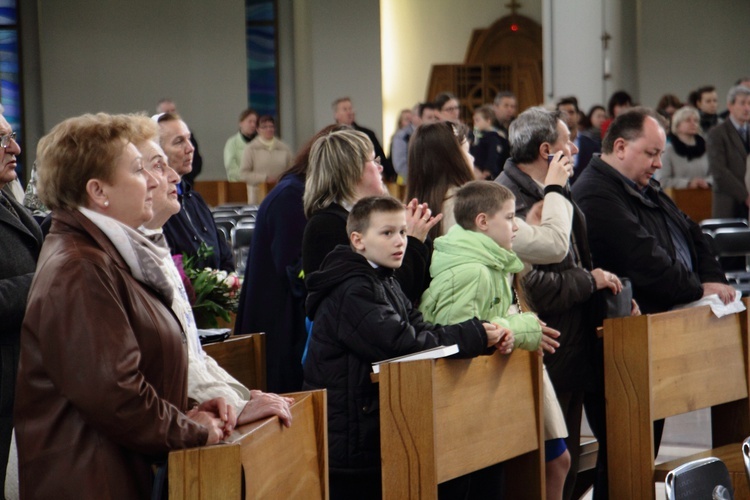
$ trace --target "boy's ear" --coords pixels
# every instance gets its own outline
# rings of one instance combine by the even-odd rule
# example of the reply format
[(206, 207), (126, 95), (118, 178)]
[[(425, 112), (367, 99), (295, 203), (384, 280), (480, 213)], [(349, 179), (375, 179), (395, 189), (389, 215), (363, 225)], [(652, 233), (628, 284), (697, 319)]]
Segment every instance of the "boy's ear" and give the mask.
[(487, 214), (483, 213), (479, 213), (475, 218), (474, 223), (476, 229), (483, 232), (487, 230), (488, 226), (487, 221)]
[(362, 240), (362, 234), (354, 230), (350, 235), (350, 242), (353, 248), (358, 251), (364, 251), (365, 246)]

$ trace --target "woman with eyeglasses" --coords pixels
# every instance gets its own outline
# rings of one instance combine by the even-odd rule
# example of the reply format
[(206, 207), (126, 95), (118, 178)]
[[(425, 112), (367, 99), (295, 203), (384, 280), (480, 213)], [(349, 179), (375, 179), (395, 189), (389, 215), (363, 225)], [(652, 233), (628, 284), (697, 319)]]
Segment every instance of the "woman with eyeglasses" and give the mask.
[[(352, 130), (343, 130), (330, 133), (318, 139), (311, 149), (303, 200), (305, 214), (308, 218), (302, 242), (302, 266), (305, 277), (319, 269), (326, 255), (339, 244), (349, 244), (346, 228), (346, 221), (350, 209), (360, 199), (369, 196), (383, 196), (386, 192), (381, 175), (383, 170), (379, 158), (375, 157), (373, 144), (364, 133)], [(407, 296), (413, 301), (417, 301), (426, 287), (428, 280), (430, 250), (424, 242), (430, 229), (442, 219), (441, 215), (433, 216), (427, 204), (420, 204), (414, 198), (407, 206), (407, 233), (409, 237), (403, 264), (394, 274)]]
[(143, 165), (143, 157), (133, 144), (135, 130), (129, 117), (100, 114), (70, 118), (54, 127), (39, 143), (37, 151), (40, 198), (52, 211), (52, 224), (40, 254), (36, 274), (32, 282), (22, 331), (15, 414), (21, 498), (146, 498), (151, 496), (154, 480), (153, 466), (165, 460), (170, 450), (214, 444), (226, 437), (227, 407), (222, 397), (193, 408), (188, 406), (186, 332), (184, 310), (176, 303), (169, 271), (162, 265), (170, 250), (154, 244), (137, 229), (152, 218), (156, 179)]
[(293, 158), (291, 150), (288, 146), (275, 136), (275, 122), (273, 117), (265, 114), (258, 119), (258, 136), (247, 144), (243, 153), (240, 168), (240, 178), (248, 184), (248, 203), (253, 205), (261, 203), (263, 195), (259, 186), (264, 183), (275, 185), (280, 175), (291, 165)]
[(460, 118), (460, 105), (456, 96), (449, 92), (444, 92), (437, 95), (434, 102), (440, 121), (444, 121), (456, 123), (461, 123)]

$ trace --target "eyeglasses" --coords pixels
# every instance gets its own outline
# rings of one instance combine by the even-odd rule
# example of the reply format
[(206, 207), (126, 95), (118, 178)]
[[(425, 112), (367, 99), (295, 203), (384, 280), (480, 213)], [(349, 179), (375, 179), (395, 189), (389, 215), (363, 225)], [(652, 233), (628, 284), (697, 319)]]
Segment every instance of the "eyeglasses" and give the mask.
[(457, 105), (453, 106), (449, 106), (441, 109), (445, 112), (450, 112), (455, 111), (460, 109), (461, 108)]
[(15, 140), (17, 135), (16, 132), (10, 132), (12, 133), (0, 136), (0, 147), (5, 148), (7, 148), (10, 144), (11, 140)]

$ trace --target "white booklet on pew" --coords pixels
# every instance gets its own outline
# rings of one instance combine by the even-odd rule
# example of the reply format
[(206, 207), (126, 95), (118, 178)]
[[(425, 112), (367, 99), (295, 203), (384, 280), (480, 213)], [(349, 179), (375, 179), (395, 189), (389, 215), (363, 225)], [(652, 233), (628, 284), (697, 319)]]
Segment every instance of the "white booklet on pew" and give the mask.
[(380, 361), (372, 364), (373, 372), (377, 374), (379, 373), (380, 365), (386, 363), (410, 361), (429, 359), (437, 359), (447, 357), (452, 355), (458, 353), (459, 349), (457, 344), (446, 346), (440, 346), (411, 354)]

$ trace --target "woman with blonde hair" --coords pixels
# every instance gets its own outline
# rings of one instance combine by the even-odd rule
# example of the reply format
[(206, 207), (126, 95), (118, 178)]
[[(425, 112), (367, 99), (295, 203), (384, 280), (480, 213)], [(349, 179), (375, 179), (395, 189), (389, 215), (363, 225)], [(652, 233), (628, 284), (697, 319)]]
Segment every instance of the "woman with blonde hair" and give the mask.
[[(369, 196), (379, 196), (385, 193), (381, 175), (383, 169), (375, 155), (373, 145), (365, 134), (352, 130), (343, 130), (330, 133), (318, 139), (311, 149), (303, 200), (305, 214), (308, 218), (302, 242), (302, 267), (306, 276), (319, 269), (326, 255), (339, 244), (348, 244), (346, 221), (350, 209), (359, 199)], [(396, 277), (407, 296), (416, 302), (427, 285), (430, 251), (424, 242), (429, 230), (442, 219), (442, 215), (432, 216), (427, 204), (419, 204), (415, 198), (407, 206), (407, 225), (408, 243), (402, 267), (396, 271)]]
[(187, 357), (185, 320), (173, 306), (174, 290), (162, 262), (169, 251), (155, 245), (137, 229), (152, 218), (156, 180), (143, 165), (143, 158), (132, 142), (136, 132), (128, 117), (97, 114), (68, 119), (54, 127), (40, 142), (37, 150), (40, 198), (52, 211), (52, 225), (41, 251), (36, 275), (31, 287), (22, 335), (15, 414), (21, 497), (31, 498), (148, 498), (153, 488), (153, 466), (166, 459), (169, 450), (217, 443), (226, 436), (227, 408), (222, 397), (190, 409), (187, 398)]

